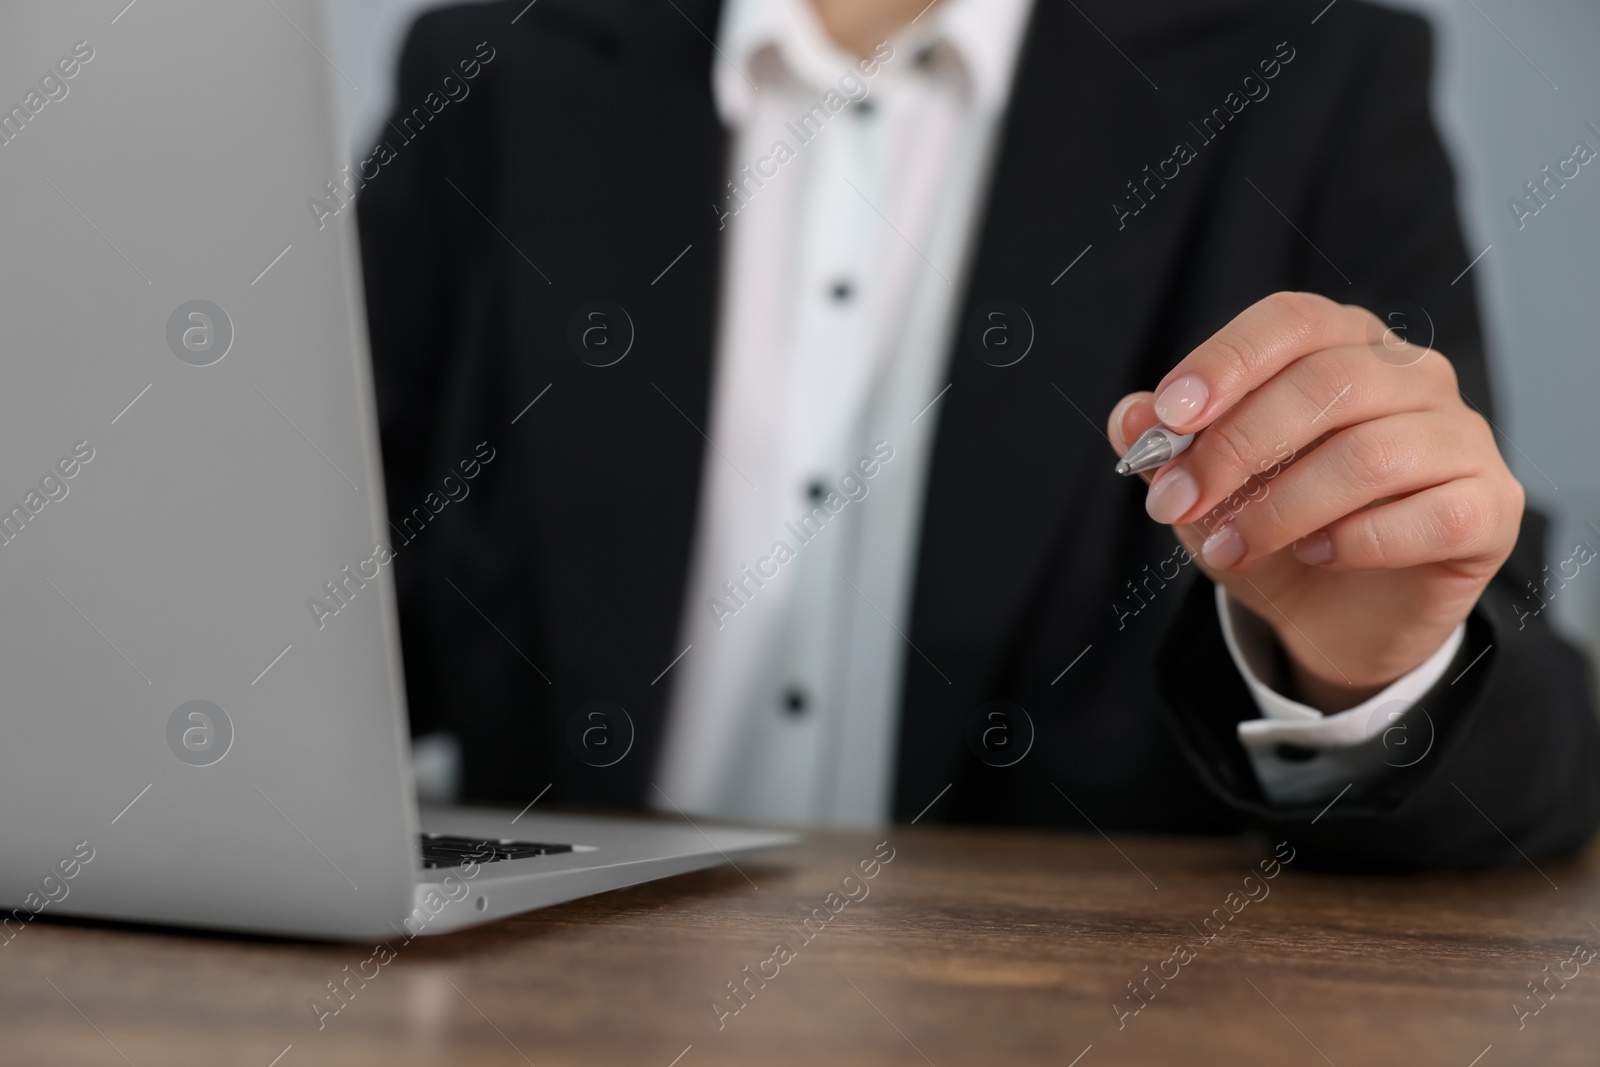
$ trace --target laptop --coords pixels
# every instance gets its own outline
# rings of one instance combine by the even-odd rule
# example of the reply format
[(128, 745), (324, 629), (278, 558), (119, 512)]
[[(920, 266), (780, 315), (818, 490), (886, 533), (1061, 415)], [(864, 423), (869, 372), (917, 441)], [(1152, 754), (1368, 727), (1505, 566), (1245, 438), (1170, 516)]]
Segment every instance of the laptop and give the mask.
[(8, 6), (0, 18), (0, 662), (0, 939), (9, 940), (40, 914), (332, 939), (433, 935), (595, 893), (722, 863), (797, 839), (792, 834), (666, 821), (547, 815), (534, 800), (518, 812), (418, 806), (414, 795), (388, 531), (353, 216), (320, 220), (307, 201), (327, 201), (347, 162), (333, 122), (335, 69), (315, 0), (70, 2)]

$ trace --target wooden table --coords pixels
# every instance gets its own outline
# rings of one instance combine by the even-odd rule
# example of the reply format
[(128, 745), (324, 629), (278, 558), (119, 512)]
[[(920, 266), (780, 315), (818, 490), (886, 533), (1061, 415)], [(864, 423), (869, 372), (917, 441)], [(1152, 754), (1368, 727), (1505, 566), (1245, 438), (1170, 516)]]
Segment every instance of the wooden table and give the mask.
[[(460, 934), (410, 942), (319, 1029), (311, 1001), (372, 954), (370, 948), (246, 939), (65, 922), (37, 922), (0, 951), (0, 1064), (346, 1065), (467, 1064), (694, 1066), (717, 1064), (919, 1065), (1302, 1064), (1556, 1065), (1600, 1063), (1600, 963), (1570, 964), (1576, 942), (1600, 947), (1600, 860), (1480, 874), (1390, 878), (1317, 875), (1288, 865), (1267, 882), (1256, 865), (1273, 850), (1241, 841), (1085, 836), (900, 827), (874, 835), (823, 833), (762, 859), (604, 895)], [(773, 976), (719, 1025), (714, 999), (734, 1007), (724, 983), (758, 971)], [(886, 838), (894, 858), (868, 883), (843, 879)], [(1576, 978), (1548, 978), (1548, 1005), (1519, 1021), (1511, 1003), (1538, 1006), (1524, 984), (1560, 970)], [(1156, 971), (1177, 977), (1148, 979), (1147, 1002), (1133, 1000), (1127, 985)], [(806, 942), (798, 924), (816, 908), (829, 917)], [(792, 959), (773, 956), (778, 941), (793, 949)]]

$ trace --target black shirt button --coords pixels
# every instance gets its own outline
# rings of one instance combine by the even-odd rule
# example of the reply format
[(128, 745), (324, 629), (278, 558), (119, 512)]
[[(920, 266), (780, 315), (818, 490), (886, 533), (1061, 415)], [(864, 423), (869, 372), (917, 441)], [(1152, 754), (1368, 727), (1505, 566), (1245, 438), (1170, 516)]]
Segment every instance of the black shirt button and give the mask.
[(796, 686), (791, 686), (784, 692), (781, 703), (786, 712), (792, 717), (798, 717), (803, 713), (808, 703), (804, 691)]
[(825, 498), (827, 490), (825, 484), (819, 480), (815, 480), (810, 483), (806, 491), (807, 495), (811, 500), (820, 502)]
[(845, 279), (840, 279), (834, 283), (829, 292), (833, 300), (841, 303), (850, 300), (854, 293), (854, 288), (851, 282)]

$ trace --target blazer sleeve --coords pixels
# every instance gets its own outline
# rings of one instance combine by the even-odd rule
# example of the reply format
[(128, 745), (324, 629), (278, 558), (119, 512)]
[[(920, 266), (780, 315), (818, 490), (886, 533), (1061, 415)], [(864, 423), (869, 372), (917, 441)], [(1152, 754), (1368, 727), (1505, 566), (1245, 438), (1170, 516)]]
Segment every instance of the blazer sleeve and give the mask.
[[(474, 253), (470, 243), (486, 229), (472, 205), (488, 203), (485, 186), (493, 179), (494, 138), (487, 134), (499, 98), (493, 87), (501, 69), (480, 60), (481, 13), (471, 8), (447, 8), (423, 14), (411, 27), (400, 57), (394, 108), (354, 167), (362, 182), (356, 203), (387, 503), (397, 551), (417, 527), (409, 525), (459, 457), (469, 453), (482, 425), (451, 418), (449, 366), (471, 352), (472, 330), (482, 328), (481, 303), (492, 289), (480, 276), (487, 259)], [(416, 554), (439, 544), (437, 537), (401, 554), (394, 570), (400, 612), (412, 728), (418, 734), (446, 725), (439, 688), (452, 684), (429, 668), (436, 658), (415, 654), (414, 644), (432, 645), (437, 639), (426, 606), (434, 578)]]
[[(1236, 812), (1241, 824), (1292, 842), (1306, 865), (1340, 869), (1408, 869), (1523, 864), (1572, 853), (1588, 841), (1600, 819), (1600, 741), (1589, 664), (1534, 614), (1528, 583), (1542, 578), (1545, 520), (1530, 511), (1511, 559), (1486, 589), (1468, 620), (1466, 638), (1451, 667), (1418, 704), (1423, 713), (1411, 722), (1407, 756), (1371, 782), (1357, 783), (1330, 804), (1274, 805), (1265, 799), (1236, 735), (1237, 723), (1258, 713), (1222, 639), (1210, 582), (1201, 579), (1190, 589), (1157, 657), (1157, 685), (1167, 720), (1204, 783)], [(1453, 360), (1466, 401), (1493, 421), (1489, 376), (1470, 274), (1453, 283), (1469, 261), (1456, 210), (1453, 174), (1429, 112), (1430, 31), (1416, 16), (1385, 13), (1374, 19), (1349, 67), (1343, 130), (1333, 140), (1309, 201), (1308, 238), (1353, 281), (1348, 285), (1318, 257), (1309, 257), (1303, 285), (1376, 310), (1401, 297), (1412, 307), (1410, 329), (1434, 333), (1433, 345)]]
[[(439, 394), (445, 366), (469, 310), (464, 303), (470, 237), (480, 229), (468, 196), (480, 203), (485, 175), (483, 126), (492, 110), (492, 70), (474, 61), (474, 35), (456, 10), (426, 12), (412, 24), (400, 56), (394, 107), (356, 171), (364, 180), (356, 202), (387, 495), (392, 509), (420, 503), (430, 486), (429, 465), (437, 450)], [(460, 103), (450, 103), (439, 87), (448, 75), (469, 90)]]

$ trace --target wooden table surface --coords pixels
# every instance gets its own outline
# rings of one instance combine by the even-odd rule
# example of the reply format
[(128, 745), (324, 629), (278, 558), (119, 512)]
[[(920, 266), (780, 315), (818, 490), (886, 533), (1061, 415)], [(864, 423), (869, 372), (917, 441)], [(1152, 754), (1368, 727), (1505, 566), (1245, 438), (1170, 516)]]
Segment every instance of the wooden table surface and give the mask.
[[(373, 953), (363, 946), (292, 943), (59, 921), (34, 923), (0, 951), (0, 1063), (96, 1065), (522, 1064), (704, 1067), (713, 1064), (923, 1065), (1300, 1064), (1556, 1065), (1600, 1063), (1600, 962), (1574, 964), (1574, 945), (1600, 946), (1600, 852), (1579, 862), (1467, 875), (1357, 877), (1314, 874), (1288, 864), (1269, 882), (1258, 875), (1272, 848), (1243, 841), (1091, 836), (898, 827), (873, 835), (812, 833), (804, 844), (746, 862), (582, 900), (463, 933), (403, 944), (320, 1030), (311, 1002)], [(712, 1009), (746, 965), (772, 976), (735, 1016)], [(869, 883), (842, 881), (886, 839), (894, 857)], [(1542, 1009), (1519, 1020), (1511, 1004), (1539, 1007), (1525, 983), (1545, 981)], [(805, 942), (799, 923), (816, 908), (832, 918)], [(1145, 1001), (1134, 1001), (1126, 985), (1155, 971), (1176, 977), (1150, 980)]]

